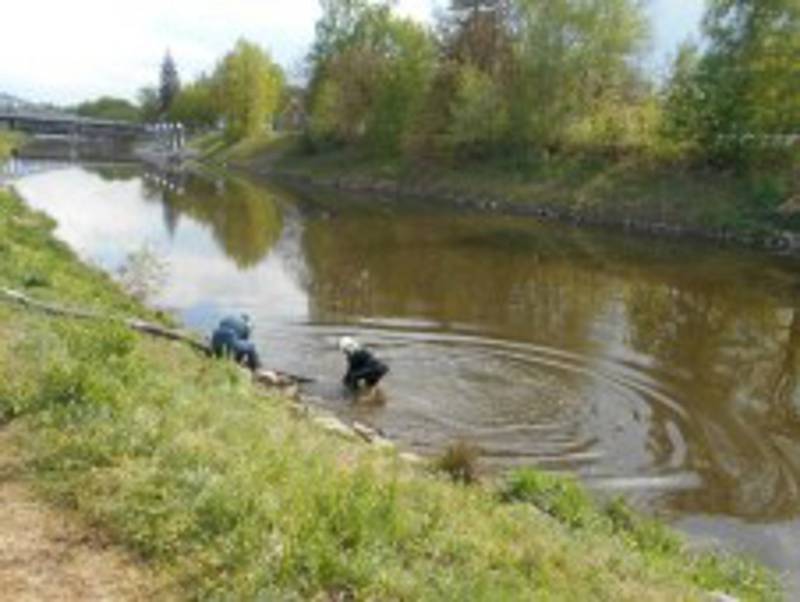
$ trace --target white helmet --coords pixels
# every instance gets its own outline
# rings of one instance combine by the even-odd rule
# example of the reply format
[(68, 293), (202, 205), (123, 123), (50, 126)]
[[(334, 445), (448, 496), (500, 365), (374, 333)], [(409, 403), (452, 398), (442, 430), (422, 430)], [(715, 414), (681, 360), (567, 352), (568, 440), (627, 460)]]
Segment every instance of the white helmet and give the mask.
[(344, 353), (348, 354), (352, 354), (360, 349), (360, 344), (352, 337), (345, 336), (340, 338), (338, 345), (339, 349)]

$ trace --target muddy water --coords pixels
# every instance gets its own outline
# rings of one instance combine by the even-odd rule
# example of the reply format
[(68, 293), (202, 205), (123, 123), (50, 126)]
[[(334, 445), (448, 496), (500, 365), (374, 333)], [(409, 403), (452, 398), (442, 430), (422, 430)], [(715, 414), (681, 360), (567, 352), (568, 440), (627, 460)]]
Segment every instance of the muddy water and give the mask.
[[(124, 263), (126, 254), (148, 246), (166, 260), (169, 276), (153, 301), (180, 314), (187, 323), (205, 332), (227, 311), (249, 311), (257, 323), (257, 341), (267, 364), (318, 378), (313, 388), (333, 411), (372, 423), (411, 447), (429, 453), (460, 437), (480, 445), (487, 466), (531, 465), (576, 472), (596, 491), (624, 494), (635, 504), (705, 538), (722, 541), (759, 557), (787, 574), (787, 584), (800, 591), (800, 441), (800, 266), (793, 260), (690, 244), (629, 238), (576, 230), (524, 219), (485, 215), (460, 215), (419, 204), (402, 206), (378, 199), (347, 200), (339, 196), (301, 197), (248, 182), (207, 178), (168, 179), (130, 169), (73, 168), (23, 177), (17, 186), (28, 202), (58, 218), (60, 235), (87, 257), (113, 271)], [(393, 367), (384, 388), (388, 401), (384, 406), (354, 406), (338, 384), (344, 364), (334, 344), (341, 334), (355, 334)]]

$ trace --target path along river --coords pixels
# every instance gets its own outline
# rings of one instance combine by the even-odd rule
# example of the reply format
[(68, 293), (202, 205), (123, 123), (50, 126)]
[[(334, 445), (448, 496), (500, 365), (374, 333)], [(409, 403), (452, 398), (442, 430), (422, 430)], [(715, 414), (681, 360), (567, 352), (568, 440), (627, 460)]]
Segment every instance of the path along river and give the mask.
[[(59, 220), (58, 234), (86, 258), (114, 272), (145, 245), (166, 262), (167, 278), (153, 301), (206, 334), (226, 312), (248, 311), (257, 323), (256, 340), (267, 365), (317, 377), (313, 388), (337, 414), (371, 423), (410, 448), (429, 454), (462, 437), (481, 446), (484, 465), (497, 468), (527, 465), (574, 472), (601, 494), (623, 494), (635, 505), (705, 539), (714, 540), (756, 556), (786, 574), (788, 590), (800, 596), (800, 334), (800, 265), (796, 260), (676, 241), (658, 241), (567, 228), (530, 219), (449, 212), (421, 203), (342, 198), (333, 193), (302, 197), (254, 182), (200, 176), (171, 178), (130, 167), (72, 167), (21, 176), (15, 186), (29, 203)], [(354, 406), (340, 388), (343, 361), (334, 344), (341, 334), (357, 335), (391, 365), (384, 406)]]

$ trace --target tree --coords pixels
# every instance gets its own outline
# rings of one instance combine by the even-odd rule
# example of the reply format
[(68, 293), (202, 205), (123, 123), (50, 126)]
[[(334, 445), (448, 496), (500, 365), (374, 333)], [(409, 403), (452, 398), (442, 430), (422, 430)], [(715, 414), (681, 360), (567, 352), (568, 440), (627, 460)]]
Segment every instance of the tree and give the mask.
[(452, 116), (449, 131), (452, 147), (474, 157), (496, 150), (497, 146), (507, 137), (508, 119), (507, 107), (500, 87), (488, 74), (474, 66), (468, 65), (460, 71), (456, 93), (451, 106)]
[(316, 34), (315, 41), (308, 59), (314, 68), (317, 68), (350, 43), (355, 32), (356, 27), (369, 5), (366, 0), (319, 0), (323, 15), (317, 22), (315, 28)]
[(75, 110), (78, 115), (92, 118), (133, 122), (138, 121), (141, 117), (139, 108), (132, 103), (125, 99), (109, 97), (105, 96), (92, 101), (86, 101), (77, 106)]
[(220, 111), (226, 122), (226, 131), (230, 140), (238, 140), (258, 134), (269, 126), (279, 105), (284, 83), (284, 77), (282, 71), (272, 60), (269, 54), (253, 43), (241, 39), (231, 52), (227, 54), (219, 65), (215, 74)]
[(611, 102), (614, 97), (624, 101), (626, 91), (637, 79), (636, 60), (643, 50), (648, 34), (647, 21), (640, 4), (634, 0), (517, 0), (515, 55), (519, 64), (512, 83), (511, 129), (521, 143), (556, 149), (569, 142), (570, 128), (589, 115), (598, 101)]
[(203, 75), (195, 81), (183, 87), (173, 101), (168, 114), (170, 120), (179, 122), (190, 128), (205, 128), (214, 126), (220, 118), (220, 109), (216, 98), (215, 83), (212, 78)]
[(800, 130), (800, 2), (792, 0), (711, 0), (703, 20), (704, 50), (703, 54), (686, 48), (678, 54), (667, 90), (667, 134), (678, 141), (690, 144), (711, 162), (723, 165), (741, 165), (770, 162), (792, 154), (786, 139)]
[(372, 5), (346, 0), (331, 0), (323, 3), (324, 14), (317, 26), (318, 39), (310, 56), (312, 74), (309, 96), (311, 115), (309, 132), (312, 142), (318, 144), (328, 141), (366, 144), (371, 150), (384, 153), (394, 153), (400, 150), (430, 82), (435, 61), (434, 45), (430, 35), (425, 28), (410, 20), (396, 17), (387, 4)]
[(673, 62), (671, 73), (665, 89), (664, 102), (665, 116), (663, 126), (663, 133), (667, 138), (693, 151), (697, 150), (702, 129), (702, 113), (705, 107), (702, 90), (697, 79), (698, 68), (701, 56), (697, 46), (686, 41), (680, 47)]
[(142, 120), (146, 122), (152, 122), (158, 120), (161, 112), (159, 94), (156, 88), (147, 86), (140, 89), (137, 95), (139, 110)]
[(445, 57), (458, 63), (471, 65), (493, 76), (497, 76), (507, 72), (512, 66), (511, 1), (507, 0), (452, 0), (449, 15), (440, 24)]
[(402, 150), (426, 95), (433, 75), (435, 63), (435, 52), (433, 42), (427, 30), (409, 19), (402, 19), (387, 15), (381, 34), (386, 38), (379, 55), (375, 84), (370, 110), (366, 120), (365, 141), (372, 149), (391, 154)]
[(161, 112), (166, 113), (170, 108), (174, 99), (180, 91), (180, 81), (176, 65), (169, 51), (168, 50), (161, 64), (160, 74), (159, 99)]
[(703, 27), (708, 47), (697, 69), (697, 84), (702, 91), (708, 110), (702, 113), (700, 123), (703, 144), (716, 157), (725, 161), (752, 160), (763, 148), (771, 146), (770, 137), (796, 133), (800, 126), (800, 2), (793, 0), (712, 0), (704, 18)]
[(323, 0), (323, 16), (317, 25), (317, 39), (310, 57), (311, 73), (308, 101), (310, 111), (309, 130), (311, 141), (367, 145), (371, 151), (394, 153), (401, 150), (424, 154), (456, 151), (475, 156), (513, 151), (520, 156), (532, 148), (548, 150), (596, 144), (603, 148), (619, 148), (638, 144), (651, 133), (660, 115), (651, 86), (647, 85), (637, 66), (649, 32), (640, 0), (452, 0), (447, 16), (440, 20), (437, 39), (421, 25), (394, 16), (389, 3), (371, 3), (364, 0)]

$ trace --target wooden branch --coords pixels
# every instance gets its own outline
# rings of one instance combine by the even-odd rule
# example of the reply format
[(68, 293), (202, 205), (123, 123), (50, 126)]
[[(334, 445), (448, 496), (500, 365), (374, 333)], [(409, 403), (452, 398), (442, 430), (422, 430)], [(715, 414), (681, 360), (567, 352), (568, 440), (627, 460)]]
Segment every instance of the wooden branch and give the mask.
[(139, 332), (166, 339), (174, 341), (186, 343), (196, 350), (208, 355), (212, 355), (212, 351), (209, 345), (199, 341), (188, 333), (163, 327), (156, 324), (137, 319), (124, 319), (123, 322), (129, 327)]
[[(170, 329), (154, 323), (134, 318), (119, 318), (92, 311), (64, 307), (35, 300), (21, 292), (11, 289), (0, 287), (0, 300), (19, 304), (31, 309), (40, 311), (49, 315), (62, 316), (76, 319), (113, 321), (121, 323), (138, 332), (156, 337), (187, 344), (194, 349), (210, 357), (213, 353), (209, 345), (200, 341), (191, 334), (180, 330)], [(297, 383), (303, 384), (312, 383), (315, 379), (286, 372), (274, 371), (278, 379), (289, 379)], [(267, 383), (256, 374), (257, 380), (263, 384)]]
[(65, 308), (34, 300), (22, 293), (12, 289), (0, 288), (0, 297), (7, 301), (15, 302), (30, 308), (38, 310), (51, 315), (61, 315), (79, 319), (101, 319), (105, 317), (97, 313), (84, 310), (78, 310), (69, 308)]
[(63, 316), (78, 319), (113, 321), (119, 322), (136, 331), (157, 337), (189, 344), (192, 348), (211, 356), (211, 348), (206, 344), (199, 341), (190, 334), (180, 331), (163, 327), (157, 324), (138, 319), (119, 318), (91, 311), (63, 307), (35, 300), (20, 292), (12, 289), (0, 288), (0, 298), (10, 302), (15, 302), (32, 309), (38, 310), (50, 315)]

